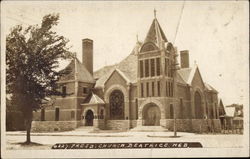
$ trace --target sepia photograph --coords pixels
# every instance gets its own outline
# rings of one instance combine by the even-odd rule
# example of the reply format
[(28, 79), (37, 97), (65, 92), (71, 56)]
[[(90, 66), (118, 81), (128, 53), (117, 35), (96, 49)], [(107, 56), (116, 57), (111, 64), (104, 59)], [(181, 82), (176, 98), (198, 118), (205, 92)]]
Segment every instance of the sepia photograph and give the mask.
[(154, 158), (193, 157), (249, 157), (249, 1), (189, 1), (184, 1), (1, 1), (1, 158)]

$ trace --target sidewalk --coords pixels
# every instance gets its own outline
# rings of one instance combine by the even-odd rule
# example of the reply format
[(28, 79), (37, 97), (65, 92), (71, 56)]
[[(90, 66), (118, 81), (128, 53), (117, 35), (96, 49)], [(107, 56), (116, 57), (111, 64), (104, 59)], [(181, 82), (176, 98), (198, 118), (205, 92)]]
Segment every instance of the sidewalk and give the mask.
[[(41, 146), (34, 146), (31, 148), (38, 149), (50, 149), (53, 144), (58, 143), (97, 143), (95, 142), (102, 143), (113, 143), (144, 142), (200, 142), (204, 148), (242, 148), (244, 145), (244, 136), (236, 134), (227, 135), (219, 134), (198, 134), (182, 132), (177, 132), (177, 137), (173, 137), (174, 133), (172, 132), (133, 132), (129, 131), (123, 132), (118, 132), (104, 131), (96, 133), (96, 132), (81, 131), (77, 131), (72, 131), (63, 132), (37, 133), (31, 133), (32, 141), (43, 145)], [(8, 149), (29, 149), (30, 147), (21, 146), (21, 148), (19, 143), (24, 142), (26, 137), (26, 131), (20, 131), (16, 132), (7, 132), (6, 137)]]
[[(74, 131), (56, 132), (31, 132), (31, 136), (75, 136), (94, 137), (136, 137), (140, 136), (149, 137), (171, 137), (175, 134), (172, 132), (143, 132), (125, 131), (121, 132), (106, 130), (101, 130), (100, 132), (86, 131), (80, 131), (72, 130)], [(24, 136), (26, 135), (26, 131), (9, 131), (5, 133), (8, 136)], [(180, 132), (178, 132), (177, 135), (178, 137), (191, 136), (195, 135), (194, 133)]]

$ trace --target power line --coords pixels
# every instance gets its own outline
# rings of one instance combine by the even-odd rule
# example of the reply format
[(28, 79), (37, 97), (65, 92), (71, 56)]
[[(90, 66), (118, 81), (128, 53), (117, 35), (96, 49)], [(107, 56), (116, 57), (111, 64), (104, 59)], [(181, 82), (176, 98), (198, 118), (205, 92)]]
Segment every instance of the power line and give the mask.
[(175, 44), (175, 42), (178, 32), (180, 24), (182, 17), (185, 4), (185, 0), (183, 3), (181, 12), (180, 17), (178, 22), (177, 27), (175, 34), (174, 40), (173, 44)]

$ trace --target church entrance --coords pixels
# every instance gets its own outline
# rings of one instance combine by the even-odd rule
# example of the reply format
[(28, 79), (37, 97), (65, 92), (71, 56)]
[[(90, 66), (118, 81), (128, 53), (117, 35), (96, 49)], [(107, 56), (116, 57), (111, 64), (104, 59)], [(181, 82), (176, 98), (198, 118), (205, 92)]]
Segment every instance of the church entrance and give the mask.
[(89, 110), (86, 112), (85, 121), (85, 126), (93, 126), (93, 122), (94, 116), (93, 111)]
[(143, 116), (144, 124), (142, 125), (147, 126), (158, 126), (160, 125), (161, 113), (159, 107), (153, 103), (150, 103), (146, 105), (143, 110)]

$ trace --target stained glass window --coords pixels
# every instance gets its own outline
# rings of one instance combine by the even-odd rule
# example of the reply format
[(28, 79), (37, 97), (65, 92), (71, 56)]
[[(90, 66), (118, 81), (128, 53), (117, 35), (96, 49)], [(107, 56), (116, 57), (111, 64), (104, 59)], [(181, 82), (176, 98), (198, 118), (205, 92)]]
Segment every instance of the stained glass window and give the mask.
[(123, 93), (119, 90), (114, 90), (111, 94), (109, 99), (110, 109), (110, 118), (113, 119), (119, 120), (120, 119), (124, 119), (124, 97)]

